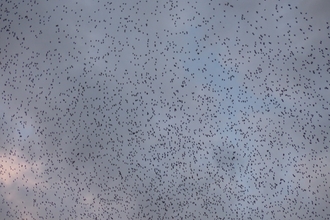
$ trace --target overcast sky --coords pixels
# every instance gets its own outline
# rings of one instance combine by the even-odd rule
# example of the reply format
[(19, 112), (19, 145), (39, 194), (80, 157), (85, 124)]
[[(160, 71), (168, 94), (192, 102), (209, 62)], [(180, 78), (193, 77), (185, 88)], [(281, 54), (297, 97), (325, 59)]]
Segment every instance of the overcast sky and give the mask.
[(1, 94), (0, 113), (0, 219), (260, 219), (329, 219), (330, 131), (329, 97), (330, 65), (329, 55), (330, 39), (330, 0), (305, 1), (301, 0), (285, 1), (278, 0), (242, 1), (201, 0), (193, 1), (73, 1), (69, 0), (47, 1), (0, 1), (0, 90)]

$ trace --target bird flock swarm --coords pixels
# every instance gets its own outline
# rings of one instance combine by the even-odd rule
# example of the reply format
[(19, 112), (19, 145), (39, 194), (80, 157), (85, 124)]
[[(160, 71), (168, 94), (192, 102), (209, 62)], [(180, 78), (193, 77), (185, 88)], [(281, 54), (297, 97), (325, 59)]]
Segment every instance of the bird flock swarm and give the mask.
[(330, 123), (330, 38), (330, 2), (326, 0), (305, 1), (263, 0), (250, 1), (194, 0), (145, 0), (141, 1), (67, 0), (24, 0), (18, 1), (0, 0), (0, 219), (8, 220), (75, 219), (273, 219), (330, 219), (330, 167), (329, 141)]

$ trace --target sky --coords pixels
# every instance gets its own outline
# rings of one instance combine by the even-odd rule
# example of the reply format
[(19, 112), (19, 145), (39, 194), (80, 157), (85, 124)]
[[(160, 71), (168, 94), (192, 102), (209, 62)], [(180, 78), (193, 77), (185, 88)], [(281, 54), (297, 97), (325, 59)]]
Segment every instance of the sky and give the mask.
[(220, 0), (174, 1), (97, 1), (87, 0), (23, 1), (0, 1), (0, 93), (0, 215), (4, 220), (19, 219), (297, 219), (329, 219), (329, 188), (330, 162), (329, 145), (330, 120), (329, 107), (330, 70), (329, 49), (330, 45), (329, 16), (330, 1), (324, 0), (296, 0), (224, 1)]

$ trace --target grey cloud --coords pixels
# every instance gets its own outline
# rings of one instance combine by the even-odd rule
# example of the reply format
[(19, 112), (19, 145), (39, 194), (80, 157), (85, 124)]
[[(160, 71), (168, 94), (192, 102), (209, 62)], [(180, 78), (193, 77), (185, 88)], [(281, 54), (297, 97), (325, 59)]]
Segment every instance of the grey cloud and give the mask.
[(2, 3), (0, 55), (1, 123), (0, 169), (1, 197), (0, 214), (7, 219), (77, 219), (265, 219), (327, 219), (327, 179), (329, 118), (328, 81), (328, 39), (326, 35), (328, 27), (327, 1), (306, 4), (296, 0), (289, 3), (268, 1), (251, 3), (216, 1), (144, 2), (120, 1), (116, 2), (60, 1)]

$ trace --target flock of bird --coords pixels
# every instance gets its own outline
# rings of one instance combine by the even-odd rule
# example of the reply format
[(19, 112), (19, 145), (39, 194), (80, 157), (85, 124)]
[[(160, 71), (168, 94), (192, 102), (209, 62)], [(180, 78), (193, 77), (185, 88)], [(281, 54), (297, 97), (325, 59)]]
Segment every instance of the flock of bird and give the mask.
[(0, 1), (0, 213), (1, 219), (210, 219), (329, 219), (329, 151), (330, 113), (329, 86), (330, 76), (329, 50), (330, 42), (328, 3), (324, 0), (303, 4), (299, 1), (268, 0), (251, 2), (237, 1), (105, 1), (5, 1)]

